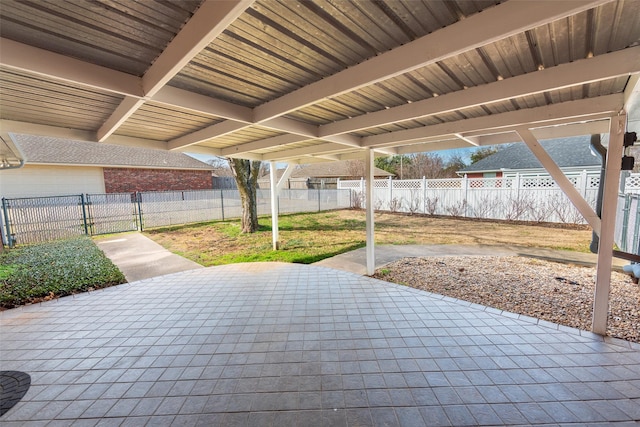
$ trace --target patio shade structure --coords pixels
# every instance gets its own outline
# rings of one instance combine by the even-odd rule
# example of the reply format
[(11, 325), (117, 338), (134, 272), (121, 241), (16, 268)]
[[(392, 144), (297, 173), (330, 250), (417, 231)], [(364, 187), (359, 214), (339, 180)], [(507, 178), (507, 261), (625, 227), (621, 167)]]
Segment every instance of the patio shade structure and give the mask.
[[(251, 0), (158, 2), (122, 0), (24, 2), (3, 0), (0, 10), (0, 127), (2, 164), (19, 165), (20, 155), (12, 149), (11, 133), (16, 132), (294, 164), (358, 158), (367, 160), (367, 181), (370, 185), (373, 156), (389, 155), (525, 141), (555, 178), (601, 238), (593, 331), (605, 332), (617, 189), (623, 134), (638, 118), (640, 59), (640, 4), (637, 0), (515, 1), (477, 0), (301, 1)], [(603, 216), (599, 218), (539, 148), (538, 139), (598, 133), (610, 134)], [(368, 267), (374, 266), (372, 203), (367, 203)]]

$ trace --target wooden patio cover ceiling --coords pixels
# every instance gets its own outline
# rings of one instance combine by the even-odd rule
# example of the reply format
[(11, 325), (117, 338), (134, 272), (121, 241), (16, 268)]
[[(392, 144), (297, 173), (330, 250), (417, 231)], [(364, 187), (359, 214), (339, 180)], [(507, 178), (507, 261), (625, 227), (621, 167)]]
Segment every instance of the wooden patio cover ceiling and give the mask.
[(360, 0), (237, 0), (219, 1), (45, 0), (23, 1), (3, 0), (0, 9), (0, 73), (2, 133), (17, 132), (255, 159), (303, 163), (362, 157), (363, 148), (373, 148), (378, 156), (509, 142), (518, 138), (511, 130), (523, 125), (535, 129), (538, 138), (609, 131), (606, 119), (624, 110), (633, 112), (640, 70), (640, 0), (505, 1), (475, 0)]

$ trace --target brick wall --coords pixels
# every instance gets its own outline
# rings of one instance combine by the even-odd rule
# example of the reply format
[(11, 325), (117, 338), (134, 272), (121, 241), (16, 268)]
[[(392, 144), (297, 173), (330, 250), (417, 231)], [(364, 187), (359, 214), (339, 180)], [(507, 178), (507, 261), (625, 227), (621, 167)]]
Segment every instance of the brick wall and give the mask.
[(212, 181), (211, 172), (206, 170), (174, 170), (152, 169), (114, 168), (103, 168), (104, 175), (105, 191), (109, 193), (145, 191), (193, 190), (202, 189), (212, 189)]
[[(469, 173), (467, 174), (466, 174), (468, 178), (484, 178), (484, 173)], [(495, 178), (501, 178), (503, 175), (503, 173), (501, 172), (496, 172), (496, 174)]]

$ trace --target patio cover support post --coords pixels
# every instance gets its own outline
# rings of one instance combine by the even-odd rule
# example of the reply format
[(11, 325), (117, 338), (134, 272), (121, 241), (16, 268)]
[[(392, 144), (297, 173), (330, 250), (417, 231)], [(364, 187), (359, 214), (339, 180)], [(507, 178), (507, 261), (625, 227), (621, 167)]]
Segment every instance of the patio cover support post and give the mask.
[(294, 164), (288, 164), (286, 169), (279, 181), (277, 181), (277, 167), (275, 161), (270, 162), (270, 184), (271, 202), (272, 224), (272, 242), (274, 250), (278, 250), (280, 245), (279, 244), (278, 210), (278, 198), (281, 190), (291, 175), (294, 169)]
[(366, 267), (367, 275), (372, 275), (375, 270), (375, 250), (374, 227), (374, 210), (373, 206), (374, 182), (374, 151), (370, 148), (366, 148), (365, 167), (366, 193)]
[(278, 199), (277, 176), (276, 163), (272, 161), (269, 162), (270, 168), (270, 183), (271, 205), (272, 227), (272, 238), (273, 250), (279, 250), (278, 221)]
[(618, 191), (623, 150), (623, 142), (626, 118), (626, 113), (611, 118), (610, 125), (609, 142), (607, 152), (602, 207), (602, 223), (598, 251), (596, 279), (594, 298), (592, 332), (605, 336), (607, 325), (614, 239), (615, 225), (617, 211)]
[(544, 149), (531, 131), (527, 128), (518, 128), (516, 131), (521, 138), (563, 191), (589, 224), (597, 235), (600, 235), (601, 223), (600, 219), (592, 207), (591, 207), (565, 175), (555, 162)]

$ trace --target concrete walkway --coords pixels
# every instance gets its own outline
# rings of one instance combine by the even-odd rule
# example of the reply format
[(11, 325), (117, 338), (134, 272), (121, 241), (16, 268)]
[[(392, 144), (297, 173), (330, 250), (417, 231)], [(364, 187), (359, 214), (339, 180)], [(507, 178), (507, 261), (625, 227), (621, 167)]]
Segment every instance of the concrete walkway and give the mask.
[(125, 276), (128, 282), (131, 282), (168, 274), (202, 268), (199, 264), (172, 253), (140, 233), (129, 233), (103, 240), (97, 239), (96, 244), (105, 254), (121, 271)]
[[(456, 256), (522, 256), (580, 265), (595, 266), (597, 261), (597, 255), (588, 253), (516, 246), (464, 245), (379, 245), (375, 247), (376, 268), (380, 268), (389, 263), (405, 257), (433, 257)], [(366, 271), (366, 247), (355, 250), (314, 263), (317, 265), (365, 275)], [(621, 270), (626, 261), (614, 258), (614, 269)]]
[[(123, 273), (129, 282), (160, 276), (167, 274), (203, 268), (201, 265), (170, 252), (141, 233), (131, 233), (120, 235), (110, 239), (96, 240), (97, 244)], [(389, 263), (405, 257), (456, 256), (523, 256), (589, 266), (595, 266), (598, 258), (595, 254), (518, 246), (462, 245), (379, 245), (375, 247), (376, 261), (376, 268), (380, 268)], [(361, 248), (320, 261), (314, 264), (362, 275), (366, 275), (366, 248)], [(614, 258), (614, 269), (621, 270), (626, 261)]]

